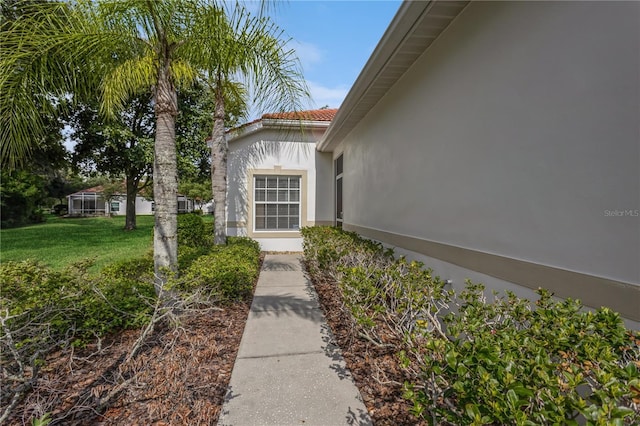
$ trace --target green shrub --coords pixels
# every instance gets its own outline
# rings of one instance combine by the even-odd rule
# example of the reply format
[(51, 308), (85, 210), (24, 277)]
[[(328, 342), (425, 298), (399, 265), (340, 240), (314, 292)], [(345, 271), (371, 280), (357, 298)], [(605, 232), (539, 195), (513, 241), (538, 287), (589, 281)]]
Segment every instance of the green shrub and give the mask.
[(483, 286), (469, 283), (463, 292), (445, 291), (442, 281), (419, 263), (394, 258), (392, 252), (373, 242), (334, 228), (315, 227), (303, 229), (305, 257), (309, 271), (315, 278), (335, 280), (345, 306), (361, 336), (377, 343), (390, 344), (380, 336), (392, 336), (407, 377), (404, 396), (413, 403), (413, 412), (429, 424), (574, 424), (578, 422), (597, 425), (622, 424), (640, 424), (640, 338), (637, 333), (626, 330), (619, 315), (605, 308), (589, 313), (576, 300), (554, 301), (547, 291), (541, 290), (536, 306), (510, 293), (487, 302)]
[(226, 246), (214, 246), (210, 253), (199, 257), (192, 262), (189, 267), (184, 270), (175, 285), (179, 290), (192, 291), (196, 289), (204, 289), (217, 300), (225, 302), (247, 298), (251, 293), (259, 272), (259, 265), (260, 251), (258, 243), (247, 238), (230, 238)]
[(36, 261), (4, 262), (0, 267), (0, 278), (2, 285), (0, 292), (0, 314), (4, 323), (0, 338), (3, 353), (2, 362), (8, 361), (3, 356), (16, 347), (26, 358), (42, 356), (57, 345), (72, 342), (83, 343), (93, 338), (124, 328), (141, 326), (150, 313), (155, 293), (152, 284), (104, 275), (90, 276), (86, 271), (91, 261), (80, 262), (62, 271), (54, 271)]
[(43, 366), (46, 355), (55, 349), (70, 346), (83, 345), (96, 338), (126, 328), (138, 328), (147, 323), (152, 313), (155, 300), (153, 282), (127, 278), (127, 274), (133, 277), (148, 266), (140, 266), (148, 261), (120, 263), (105, 274), (91, 275), (86, 272), (93, 262), (88, 260), (74, 264), (62, 271), (55, 271), (36, 261), (6, 262), (0, 266), (0, 366), (3, 372), (4, 386), (0, 399), (0, 405), (6, 406), (27, 382), (38, 379), (39, 369)]
[(215, 222), (212, 221), (208, 222), (204, 222), (204, 234), (207, 236), (209, 245), (213, 245), (214, 226), (214, 223)]
[(145, 255), (140, 257), (118, 261), (108, 265), (102, 269), (102, 274), (108, 278), (134, 280), (149, 280), (149, 276), (152, 276), (154, 267), (153, 253), (150, 252)]
[(434, 336), (420, 348), (421, 372), (415, 383), (407, 385), (406, 396), (413, 402), (416, 414), (455, 424), (575, 424), (579, 420), (588, 424), (637, 424), (640, 419), (637, 403), (640, 396), (639, 350), (637, 337), (625, 328), (619, 315), (605, 308), (585, 313), (580, 303), (572, 300), (553, 301), (549, 292), (541, 290), (536, 310), (528, 302), (510, 293), (489, 303), (485, 299), (482, 285), (470, 285), (460, 295), (460, 311), (444, 317), (448, 332), (446, 337)]
[(207, 233), (208, 226), (207, 228), (201, 216), (195, 213), (179, 214), (178, 216), (178, 246), (201, 247), (207, 247), (212, 244), (213, 232)]

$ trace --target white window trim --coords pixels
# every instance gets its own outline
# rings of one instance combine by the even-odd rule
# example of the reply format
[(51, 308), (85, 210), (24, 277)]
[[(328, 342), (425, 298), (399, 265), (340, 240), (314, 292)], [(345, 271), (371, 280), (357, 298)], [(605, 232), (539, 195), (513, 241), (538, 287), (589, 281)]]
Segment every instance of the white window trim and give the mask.
[(256, 230), (255, 227), (255, 180), (255, 176), (296, 176), (300, 177), (299, 224), (300, 228), (308, 226), (307, 215), (307, 205), (308, 187), (307, 170), (283, 169), (277, 166), (272, 169), (253, 169), (248, 171), (247, 176), (247, 193), (248, 213), (247, 217), (249, 222), (247, 228), (248, 236), (254, 238), (294, 238), (301, 237), (300, 230)]
[[(344, 173), (344, 156), (341, 152), (334, 160), (334, 191), (335, 195), (334, 200), (334, 206), (335, 226), (342, 225), (344, 222), (344, 181), (343, 177)], [(337, 187), (338, 180), (341, 180), (342, 189), (341, 196), (341, 202), (343, 210), (341, 213), (340, 218), (337, 211), (338, 200), (338, 196)], [(341, 158), (342, 164), (342, 172), (337, 173), (337, 161)]]
[[(301, 189), (302, 179), (301, 175), (263, 175), (253, 174), (254, 191), (253, 212), (253, 232), (299, 232), (301, 221), (302, 187)], [(278, 177), (296, 178), (298, 182), (298, 201), (269, 201), (265, 199), (264, 201), (257, 201), (255, 198), (255, 192), (258, 188), (255, 187), (255, 182), (258, 177), (263, 177), (267, 179), (270, 177), (280, 178)], [(294, 229), (288, 228), (287, 229), (269, 228), (260, 229), (256, 228), (257, 220), (257, 204), (261, 204), (265, 206), (265, 227), (267, 218), (266, 209), (267, 205), (298, 205), (298, 227)], [(269, 188), (265, 186), (266, 192), (270, 189), (278, 191), (284, 189), (277, 186), (274, 188)], [(286, 189), (288, 192), (293, 189), (288, 186)], [(277, 212), (276, 215), (277, 221), (280, 217)], [(279, 194), (276, 194), (276, 198), (278, 198)]]

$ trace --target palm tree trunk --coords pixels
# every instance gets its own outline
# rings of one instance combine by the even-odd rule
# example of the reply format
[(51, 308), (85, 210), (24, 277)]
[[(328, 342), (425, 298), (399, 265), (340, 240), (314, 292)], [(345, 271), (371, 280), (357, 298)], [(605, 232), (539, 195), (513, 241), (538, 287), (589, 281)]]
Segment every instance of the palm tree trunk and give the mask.
[(136, 220), (136, 199), (138, 190), (137, 189), (137, 180), (132, 178), (126, 178), (126, 209), (125, 230), (132, 230), (136, 229), (137, 225)]
[(214, 244), (219, 245), (226, 244), (227, 235), (226, 232), (226, 208), (227, 186), (227, 161), (228, 147), (224, 127), (225, 106), (221, 79), (218, 79), (218, 83), (216, 87), (215, 101), (214, 124), (212, 132), (211, 161), (211, 174), (214, 205)]
[(156, 133), (154, 151), (153, 187), (154, 191), (155, 211), (154, 244), (154, 260), (155, 284), (156, 292), (160, 293), (167, 280), (167, 272), (177, 272), (177, 198), (178, 190), (176, 145), (175, 144), (175, 121), (177, 113), (177, 94), (169, 73), (169, 61), (165, 61), (158, 74), (158, 83), (155, 93)]

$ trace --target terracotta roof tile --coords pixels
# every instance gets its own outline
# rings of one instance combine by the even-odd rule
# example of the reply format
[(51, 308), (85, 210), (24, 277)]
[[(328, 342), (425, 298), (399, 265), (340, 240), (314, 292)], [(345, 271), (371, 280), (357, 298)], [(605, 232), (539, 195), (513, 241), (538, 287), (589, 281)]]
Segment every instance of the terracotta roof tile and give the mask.
[(70, 195), (72, 195), (84, 193), (99, 193), (103, 192), (104, 189), (102, 185), (99, 185), (97, 186), (85, 189), (80, 190)]
[(311, 110), (292, 112), (269, 113), (262, 115), (261, 119), (273, 119), (296, 120), (325, 121), (331, 121), (334, 117), (338, 110), (336, 109), (317, 109), (315, 110)]
[[(226, 133), (236, 132), (253, 124), (260, 122), (265, 119), (299, 120), (320, 121), (324, 121), (331, 122), (339, 109), (317, 109), (315, 110), (309, 110), (294, 112), (290, 112), (268, 113), (264, 114), (259, 118), (230, 129), (226, 130)], [(211, 139), (211, 136), (209, 136), (204, 140), (208, 143)]]

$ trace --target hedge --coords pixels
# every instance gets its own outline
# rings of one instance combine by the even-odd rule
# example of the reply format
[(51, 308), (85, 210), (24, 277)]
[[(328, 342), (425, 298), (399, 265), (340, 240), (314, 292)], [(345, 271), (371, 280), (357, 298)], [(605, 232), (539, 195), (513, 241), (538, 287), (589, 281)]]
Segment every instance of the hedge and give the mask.
[(311, 227), (302, 229), (305, 256), (309, 271), (314, 278), (334, 281), (360, 335), (378, 344), (393, 344), (397, 349), (398, 359), (410, 379), (405, 384), (404, 397), (413, 403), (413, 413), (428, 423), (465, 425), (502, 424), (530, 425), (539, 424), (640, 424), (640, 335), (626, 329), (620, 315), (607, 308), (589, 311), (576, 300), (555, 300), (547, 290), (538, 289), (539, 299), (533, 303), (509, 293), (488, 295), (483, 286), (469, 282), (462, 292), (446, 290), (443, 282), (421, 263), (394, 257), (392, 250), (352, 233), (329, 227)]

